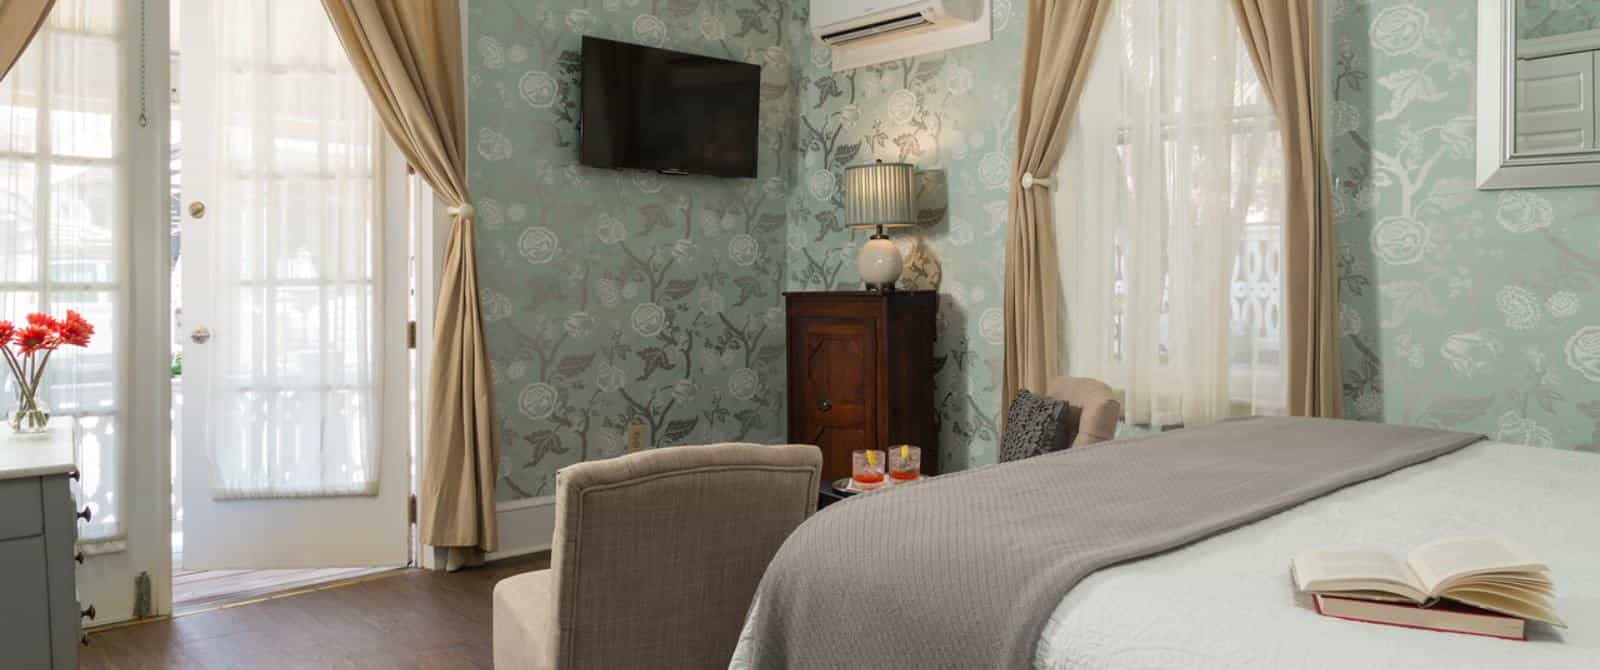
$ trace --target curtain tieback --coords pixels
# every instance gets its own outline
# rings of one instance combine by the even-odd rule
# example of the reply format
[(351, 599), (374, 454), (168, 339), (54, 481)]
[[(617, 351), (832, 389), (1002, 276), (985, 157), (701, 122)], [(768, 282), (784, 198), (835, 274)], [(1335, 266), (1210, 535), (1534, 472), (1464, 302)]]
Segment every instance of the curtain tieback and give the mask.
[(1042, 178), (1035, 177), (1031, 172), (1025, 172), (1021, 178), (1021, 187), (1026, 190), (1039, 187), (1052, 190), (1055, 186), (1055, 179), (1046, 177)]
[(454, 206), (447, 208), (447, 214), (454, 216), (458, 216), (469, 219), (473, 217), (475, 213), (473, 206), (468, 203), (464, 203), (458, 206)]

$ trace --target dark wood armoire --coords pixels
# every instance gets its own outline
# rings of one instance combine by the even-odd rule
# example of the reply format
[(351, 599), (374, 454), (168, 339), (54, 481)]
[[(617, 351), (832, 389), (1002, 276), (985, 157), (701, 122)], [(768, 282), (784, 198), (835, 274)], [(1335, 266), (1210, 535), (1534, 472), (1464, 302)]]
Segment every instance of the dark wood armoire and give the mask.
[(936, 330), (937, 294), (933, 291), (834, 291), (787, 293), (788, 435), (790, 443), (814, 444), (822, 448), (824, 482), (851, 475), (850, 452), (859, 449), (884, 449), (890, 445), (911, 444), (922, 448), (924, 474), (938, 473), (938, 433), (934, 410), (933, 344)]

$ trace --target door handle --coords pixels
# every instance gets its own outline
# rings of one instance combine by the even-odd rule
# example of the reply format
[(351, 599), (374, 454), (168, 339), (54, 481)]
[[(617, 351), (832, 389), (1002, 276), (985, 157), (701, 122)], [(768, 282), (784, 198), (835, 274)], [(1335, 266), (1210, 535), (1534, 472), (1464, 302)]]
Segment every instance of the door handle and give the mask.
[(192, 201), (188, 207), (188, 211), (191, 217), (195, 219), (199, 219), (203, 218), (206, 210), (206, 207), (204, 203), (200, 201)]
[(198, 344), (205, 344), (211, 337), (211, 333), (208, 328), (200, 327), (191, 332), (191, 340)]
[(829, 400), (824, 399), (819, 402), (817, 406), (818, 411), (825, 413), (831, 410), (833, 406)]

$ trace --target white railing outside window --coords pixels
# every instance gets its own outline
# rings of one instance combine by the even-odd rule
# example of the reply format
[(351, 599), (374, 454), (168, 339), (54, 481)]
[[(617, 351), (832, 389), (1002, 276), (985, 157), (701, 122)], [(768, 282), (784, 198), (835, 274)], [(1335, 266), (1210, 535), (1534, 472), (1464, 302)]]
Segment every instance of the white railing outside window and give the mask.
[(1065, 310), (1065, 373), (1105, 380), (1122, 394), (1128, 423), (1157, 426), (1196, 425), (1232, 415), (1282, 412), (1285, 395), (1280, 324), (1283, 175), (1279, 131), (1226, 3), (1194, 3), (1165, 0), (1117, 0), (1103, 36), (1057, 171), (1056, 218)]

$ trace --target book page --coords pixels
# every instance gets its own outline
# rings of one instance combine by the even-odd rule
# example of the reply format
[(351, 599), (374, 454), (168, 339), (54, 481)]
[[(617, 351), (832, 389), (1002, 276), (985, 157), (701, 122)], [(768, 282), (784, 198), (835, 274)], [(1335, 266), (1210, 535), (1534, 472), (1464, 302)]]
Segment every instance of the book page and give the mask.
[(1437, 596), (1440, 588), (1448, 586), (1448, 582), (1475, 574), (1487, 572), (1542, 572), (1546, 569), (1527, 550), (1513, 544), (1502, 538), (1485, 536), (1444, 539), (1419, 546), (1408, 556), (1408, 564), (1428, 593)]
[[(1451, 588), (1469, 586), (1474, 588), (1485, 587), (1510, 589), (1529, 592), (1548, 597), (1553, 595), (1554, 591), (1553, 583), (1541, 573), (1528, 573), (1539, 577), (1524, 577), (1519, 573), (1506, 574), (1498, 573), (1491, 573), (1455, 582)], [(1447, 587), (1445, 591), (1451, 590)]]
[(1447, 599), (1494, 612), (1530, 620), (1539, 621), (1565, 628), (1566, 624), (1558, 618), (1548, 604), (1537, 599), (1518, 597), (1512, 593), (1489, 589), (1468, 588), (1448, 589)]
[(1377, 591), (1389, 592), (1419, 602), (1426, 597), (1426, 592), (1408, 565), (1385, 552), (1369, 550), (1319, 550), (1302, 553), (1294, 558), (1292, 565), (1297, 587), (1302, 591), (1328, 593), (1332, 592)]

